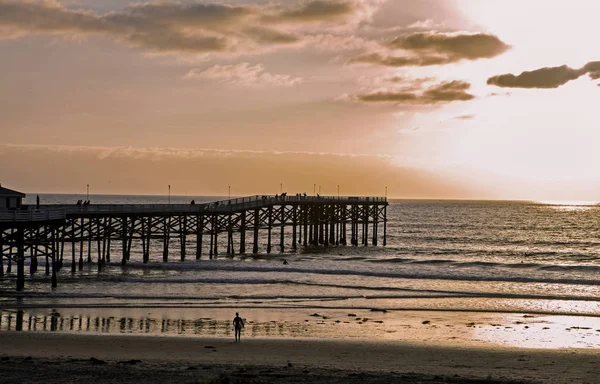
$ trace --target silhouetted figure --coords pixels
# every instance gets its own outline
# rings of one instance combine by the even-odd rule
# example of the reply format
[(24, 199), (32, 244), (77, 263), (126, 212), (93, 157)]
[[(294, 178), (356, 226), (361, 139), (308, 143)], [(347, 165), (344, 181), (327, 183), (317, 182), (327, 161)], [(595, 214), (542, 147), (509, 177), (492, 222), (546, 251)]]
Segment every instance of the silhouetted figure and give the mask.
[(241, 330), (244, 326), (244, 321), (239, 315), (239, 313), (235, 313), (237, 314), (233, 320), (233, 324), (235, 333), (235, 341), (237, 342), (241, 340)]
[(285, 259), (284, 258), (283, 263), (284, 265), (288, 265), (289, 264), (287, 260)]
[(38, 208), (39, 210), (40, 204), (40, 198), (38, 194), (36, 197), (36, 208)]
[(195, 200), (192, 200), (191, 203), (191, 205), (195, 205)]

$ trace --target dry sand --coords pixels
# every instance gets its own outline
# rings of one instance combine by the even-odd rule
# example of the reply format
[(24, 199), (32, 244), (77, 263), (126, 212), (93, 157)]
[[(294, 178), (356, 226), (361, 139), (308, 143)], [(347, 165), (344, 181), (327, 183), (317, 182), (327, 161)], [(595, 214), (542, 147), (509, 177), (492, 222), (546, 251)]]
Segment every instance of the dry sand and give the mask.
[(600, 372), (597, 362), (600, 355), (596, 350), (542, 350), (490, 347), (473, 347), (421, 345), (401, 342), (324, 340), (308, 339), (247, 339), (238, 344), (230, 340), (186, 337), (103, 335), (90, 335), (55, 333), (0, 332), (0, 382), (36, 382), (53, 383), (85, 380), (97, 376), (96, 382), (137, 382), (144, 381), (148, 384), (168, 381), (175, 382), (318, 382), (326, 383), (343, 382), (400, 382), (404, 383), (465, 382), (476, 379), (492, 382), (502, 382), (510, 380), (552, 383), (597, 383)]

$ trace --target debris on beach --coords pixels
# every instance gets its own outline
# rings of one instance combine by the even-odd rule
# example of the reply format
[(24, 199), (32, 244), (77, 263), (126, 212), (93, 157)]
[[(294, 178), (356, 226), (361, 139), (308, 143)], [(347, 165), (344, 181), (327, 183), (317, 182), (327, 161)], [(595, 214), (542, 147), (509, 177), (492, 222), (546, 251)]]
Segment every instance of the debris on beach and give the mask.
[(108, 364), (106, 362), (106, 361), (98, 359), (94, 357), (91, 357), (89, 361), (93, 364), (96, 365)]
[(131, 360), (122, 361), (118, 361), (118, 364), (134, 365), (142, 362), (141, 360), (135, 359), (129, 359)]
[(422, 324), (427, 325), (425, 324), (429, 324), (432, 322), (429, 320), (426, 320), (422, 321)]

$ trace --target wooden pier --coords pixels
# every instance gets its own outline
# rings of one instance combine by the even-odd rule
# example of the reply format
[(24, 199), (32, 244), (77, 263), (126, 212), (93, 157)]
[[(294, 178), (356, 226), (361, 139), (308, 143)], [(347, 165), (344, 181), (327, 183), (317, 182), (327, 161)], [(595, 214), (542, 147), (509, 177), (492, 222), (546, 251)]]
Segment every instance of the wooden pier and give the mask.
[(70, 260), (70, 272), (74, 273), (83, 269), (84, 263), (96, 263), (99, 271), (114, 258), (122, 265), (128, 264), (133, 246), (141, 251), (143, 264), (151, 262), (151, 250), (162, 249), (159, 261), (168, 262), (173, 245), (177, 246), (179, 259), (184, 262), (190, 253), (198, 260), (206, 253), (211, 260), (224, 251), (227, 255), (244, 254), (250, 251), (254, 254), (261, 252), (271, 253), (276, 246), (279, 252), (294, 251), (300, 246), (369, 245), (378, 245), (379, 237), (386, 246), (388, 199), (381, 197), (285, 196), (248, 196), (247, 197), (199, 204), (107, 205), (57, 205), (25, 206), (20, 210), (0, 211), (0, 278), (11, 272), (13, 262), (17, 269), (17, 290), (23, 290), (25, 279), (25, 260), (29, 259), (29, 274), (37, 273), (39, 258), (44, 261), (45, 273), (51, 276), (52, 287), (57, 287), (57, 274), (62, 268), (65, 260)]

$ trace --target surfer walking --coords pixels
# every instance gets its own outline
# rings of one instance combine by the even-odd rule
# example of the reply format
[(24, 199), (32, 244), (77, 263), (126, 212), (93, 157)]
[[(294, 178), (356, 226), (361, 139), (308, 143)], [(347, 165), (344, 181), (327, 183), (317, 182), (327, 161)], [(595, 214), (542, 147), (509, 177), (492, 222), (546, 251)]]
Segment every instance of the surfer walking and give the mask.
[(235, 332), (235, 340), (236, 342), (240, 341), (241, 337), (241, 330), (244, 326), (244, 321), (239, 315), (239, 313), (235, 313), (237, 314), (233, 320), (233, 324)]

